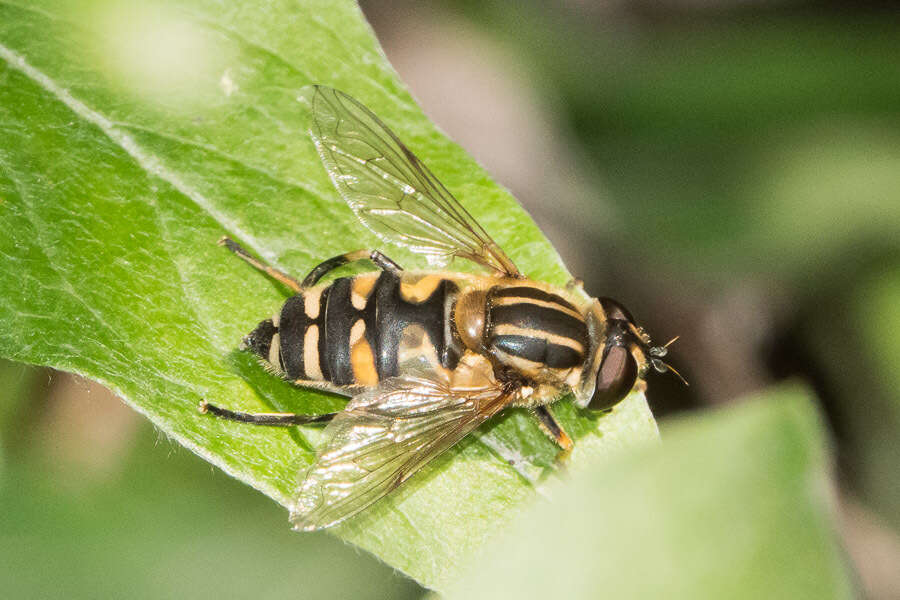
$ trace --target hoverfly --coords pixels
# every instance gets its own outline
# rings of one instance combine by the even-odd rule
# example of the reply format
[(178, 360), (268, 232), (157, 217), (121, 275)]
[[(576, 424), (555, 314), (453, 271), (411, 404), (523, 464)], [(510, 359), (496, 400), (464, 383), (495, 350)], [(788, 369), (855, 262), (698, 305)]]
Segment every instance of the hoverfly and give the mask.
[[(461, 258), (475, 262), (489, 271), (483, 275), (437, 271), (407, 271), (378, 250), (360, 250), (325, 260), (300, 281), (255, 259), (230, 238), (221, 240), (233, 253), (296, 292), (272, 318), (264, 320), (242, 341), (241, 348), (255, 353), (266, 368), (300, 386), (334, 392), (351, 398), (344, 411), (319, 415), (235, 412), (201, 401), (200, 411), (246, 423), (287, 426), (326, 422), (326, 443), (298, 486), (290, 518), (296, 529), (312, 530), (331, 526), (359, 512), (401, 485), (426, 464), (507, 406), (531, 409), (543, 431), (568, 455), (574, 444), (547, 406), (570, 391), (579, 407), (604, 412), (622, 400), (651, 368), (661, 372), (671, 368), (662, 361), (668, 346), (654, 346), (626, 309), (610, 298), (587, 299), (572, 287), (560, 288), (526, 278), (487, 233), (420, 160), (367, 107), (341, 91), (316, 85), (311, 94), (312, 125), (309, 132), (332, 182), (360, 220), (382, 240), (403, 246), (425, 256), (431, 264)], [(342, 264), (370, 260), (379, 270), (319, 284), (322, 277)]]

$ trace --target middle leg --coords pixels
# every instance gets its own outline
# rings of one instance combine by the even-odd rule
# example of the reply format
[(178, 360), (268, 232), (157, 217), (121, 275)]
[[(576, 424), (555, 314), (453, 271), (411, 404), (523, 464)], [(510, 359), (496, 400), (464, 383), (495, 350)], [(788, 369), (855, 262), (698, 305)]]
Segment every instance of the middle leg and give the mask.
[(557, 457), (557, 464), (565, 465), (566, 462), (574, 447), (574, 443), (570, 437), (556, 419), (548, 407), (544, 406), (539, 406), (533, 410), (535, 416), (542, 431), (555, 443), (560, 447), (561, 451)]

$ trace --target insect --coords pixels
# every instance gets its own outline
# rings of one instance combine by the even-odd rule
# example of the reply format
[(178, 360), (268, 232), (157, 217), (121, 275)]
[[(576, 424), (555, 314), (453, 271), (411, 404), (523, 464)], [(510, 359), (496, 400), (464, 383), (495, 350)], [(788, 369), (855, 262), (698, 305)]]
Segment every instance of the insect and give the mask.
[[(574, 445), (548, 406), (567, 392), (573, 393), (579, 407), (603, 412), (621, 401), (653, 369), (663, 372), (672, 368), (663, 361), (669, 345), (655, 346), (622, 305), (608, 298), (588, 298), (573, 285), (563, 289), (526, 278), (480, 225), (395, 134), (361, 103), (339, 90), (316, 85), (311, 94), (312, 123), (309, 131), (331, 180), (358, 218), (382, 240), (406, 247), (438, 264), (459, 257), (483, 266), (484, 275), (438, 271), (408, 271), (377, 250), (358, 250), (323, 261), (300, 281), (254, 258), (233, 240), (222, 241), (235, 254), (296, 292), (272, 318), (264, 320), (242, 341), (242, 348), (256, 354), (266, 368), (298, 385), (337, 393), (351, 398), (344, 411), (328, 414), (244, 413), (201, 402), (201, 412), (245, 423), (286, 426), (326, 422), (326, 443), (299, 484), (290, 517), (296, 529), (312, 530), (331, 526), (363, 510), (405, 482), (422, 467), (507, 406), (530, 409), (542, 430), (560, 447), (563, 458)], [(370, 260), (379, 270), (320, 283), (323, 276), (341, 265)]]

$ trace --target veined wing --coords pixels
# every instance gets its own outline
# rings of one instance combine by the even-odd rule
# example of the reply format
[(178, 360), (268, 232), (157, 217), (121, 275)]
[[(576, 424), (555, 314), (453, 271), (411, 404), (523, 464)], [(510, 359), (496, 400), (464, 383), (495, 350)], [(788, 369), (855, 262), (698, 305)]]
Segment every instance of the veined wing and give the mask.
[(424, 255), (433, 263), (445, 263), (455, 257), (463, 257), (510, 276), (520, 277), (518, 269), (486, 232), (421, 161), (366, 107), (345, 93), (324, 86), (315, 86), (311, 101), (313, 118), (310, 132), (327, 171), (335, 186), (362, 222), (377, 235), (386, 241), (404, 246)]
[(477, 387), (455, 388), (423, 375), (397, 377), (385, 380), (379, 387), (356, 396), (325, 430), (328, 441), (299, 485), (296, 503), (291, 512), (291, 519), (296, 529), (313, 530), (333, 525), (361, 511), (399, 486), (427, 463), (452, 446), (508, 404), (513, 390), (504, 390), (495, 383)]

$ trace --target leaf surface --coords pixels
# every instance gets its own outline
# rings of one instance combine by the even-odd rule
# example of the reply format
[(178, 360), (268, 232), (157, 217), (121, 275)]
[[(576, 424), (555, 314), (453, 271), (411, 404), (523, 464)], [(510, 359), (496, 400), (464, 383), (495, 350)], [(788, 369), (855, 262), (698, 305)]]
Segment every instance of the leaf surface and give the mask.
[(785, 598), (833, 599), (854, 597), (851, 577), (836, 538), (833, 524), (828, 459), (822, 425), (806, 389), (796, 386), (772, 390), (761, 398), (662, 427), (663, 442), (589, 467), (565, 485), (549, 489), (551, 501), (533, 507), (471, 563), (473, 568), (447, 594), (448, 598), (608, 598), (732, 599)]

